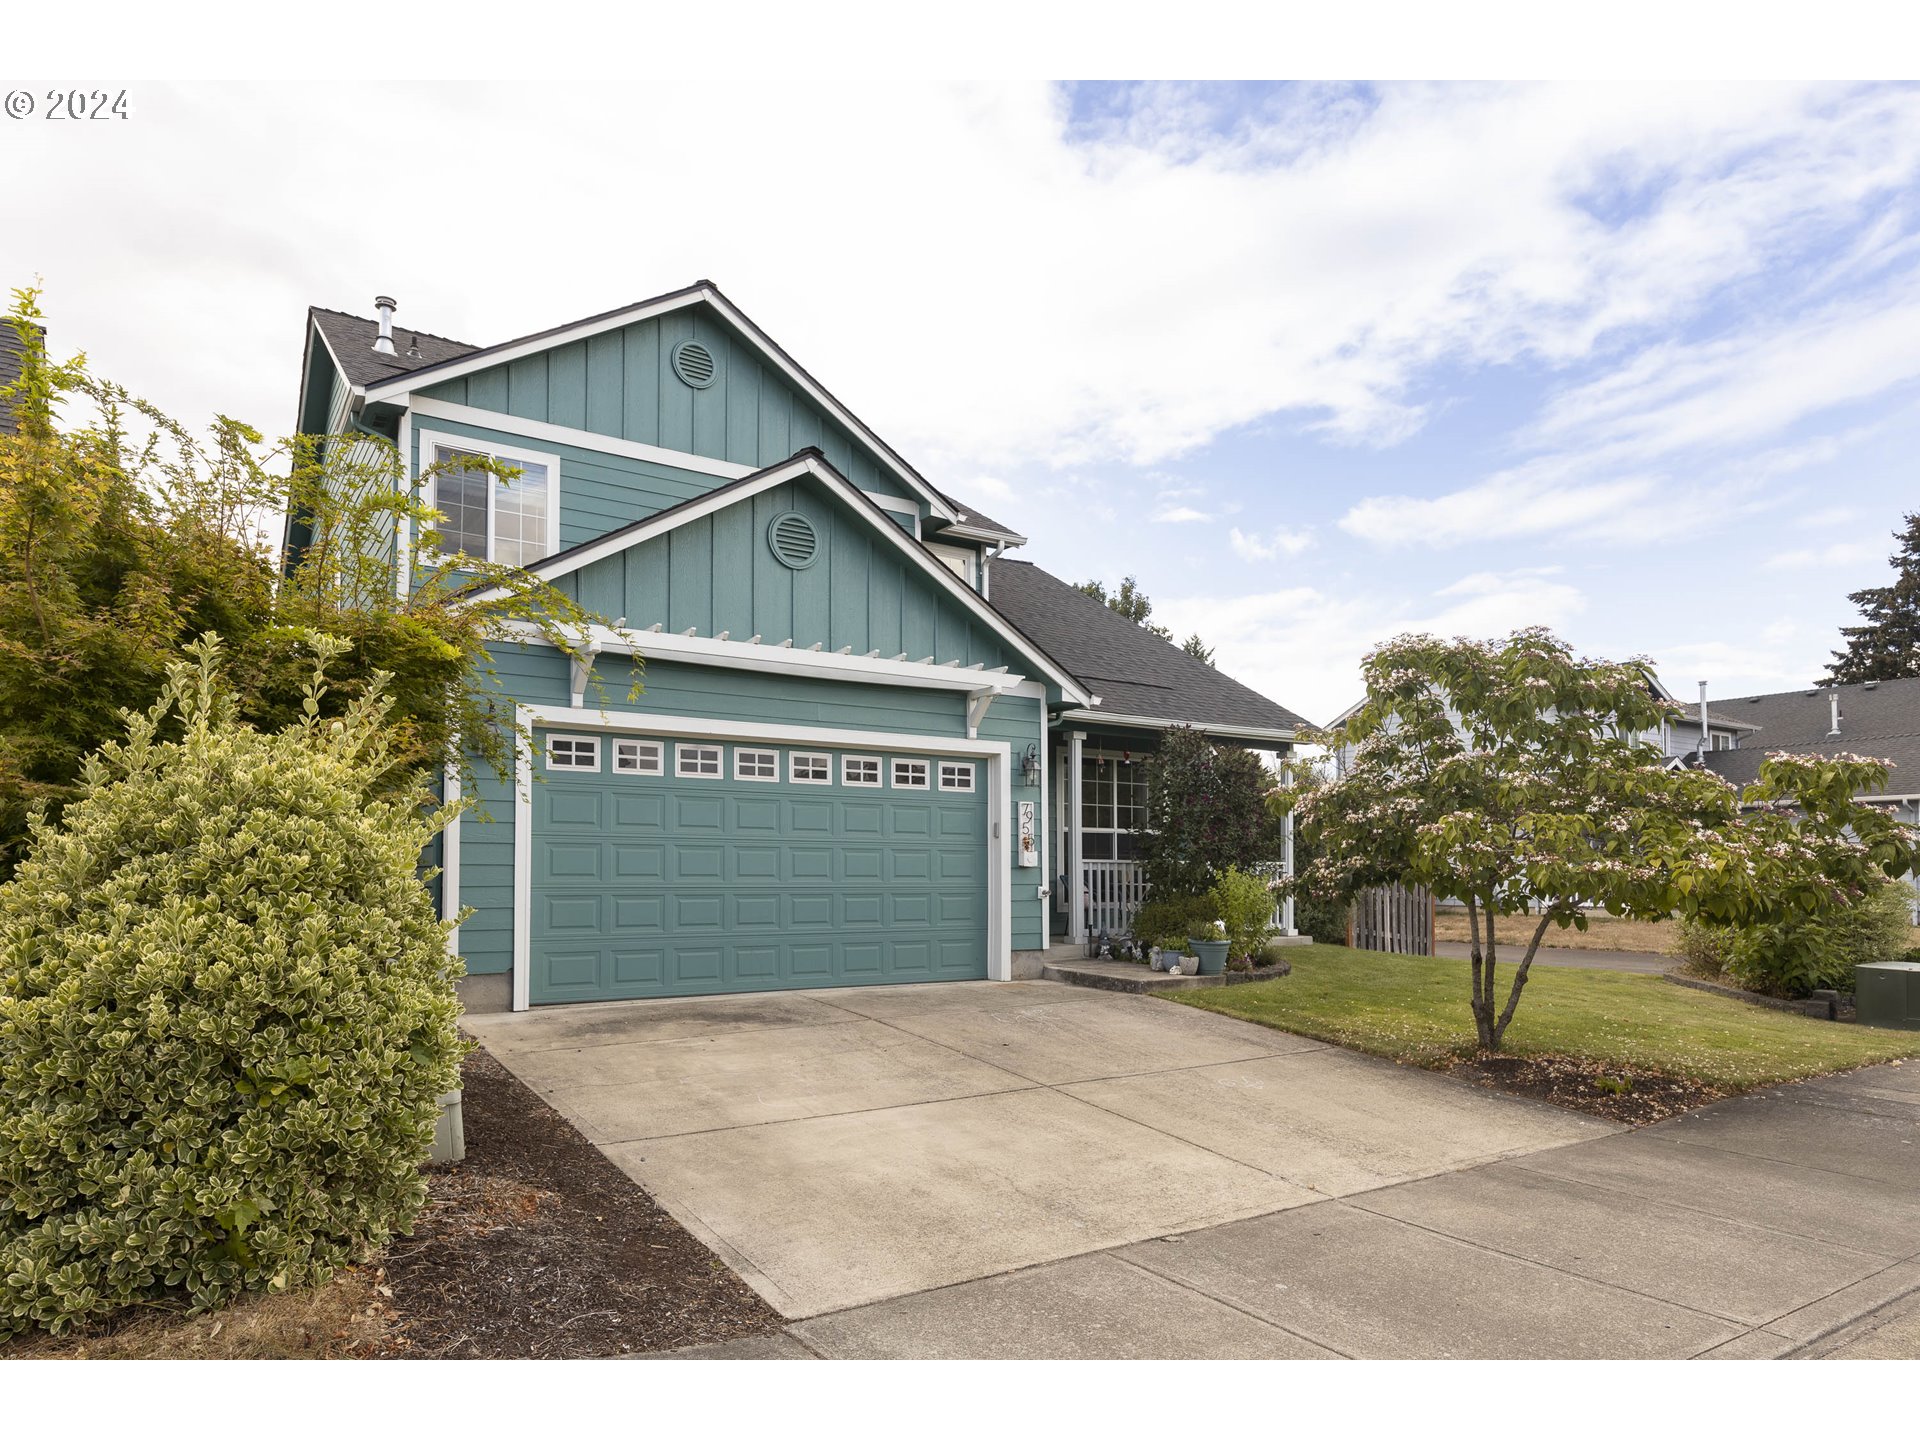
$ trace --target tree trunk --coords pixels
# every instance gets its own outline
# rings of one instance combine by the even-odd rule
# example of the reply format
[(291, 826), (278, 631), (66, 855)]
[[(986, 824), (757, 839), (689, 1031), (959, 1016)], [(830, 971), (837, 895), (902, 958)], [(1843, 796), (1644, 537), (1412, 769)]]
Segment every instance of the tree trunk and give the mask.
[(1516, 1010), (1532, 964), (1545, 932), (1553, 917), (1553, 910), (1550, 906), (1542, 915), (1523, 958), (1516, 972), (1507, 1002), (1491, 1033), (1491, 1043), (1487, 1048), (1497, 1051)]
[(1497, 1037), (1494, 1030), (1494, 916), (1490, 903), (1485, 911), (1486, 943), (1483, 956), (1480, 923), (1481, 911), (1475, 898), (1469, 895), (1467, 901), (1471, 938), (1471, 974), (1472, 990), (1471, 1007), (1475, 1020), (1479, 1047), (1486, 1050), (1497, 1048)]

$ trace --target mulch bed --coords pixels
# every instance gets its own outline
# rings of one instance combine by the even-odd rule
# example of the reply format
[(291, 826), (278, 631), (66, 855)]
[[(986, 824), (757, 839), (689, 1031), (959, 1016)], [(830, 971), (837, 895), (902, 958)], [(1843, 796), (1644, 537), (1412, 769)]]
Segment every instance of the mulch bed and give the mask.
[(1698, 1081), (1626, 1066), (1561, 1056), (1481, 1055), (1457, 1060), (1445, 1068), (1448, 1074), (1488, 1088), (1535, 1099), (1629, 1125), (1645, 1125), (1720, 1099), (1730, 1093)]
[(661, 1350), (734, 1338), (775, 1328), (781, 1320), (768, 1305), (559, 1115), (481, 1049), (466, 1061), (463, 1080), (466, 1160), (430, 1175), (430, 1198), (411, 1236), (399, 1238), (381, 1259), (395, 1323), (382, 1353), (397, 1358), (573, 1358)]

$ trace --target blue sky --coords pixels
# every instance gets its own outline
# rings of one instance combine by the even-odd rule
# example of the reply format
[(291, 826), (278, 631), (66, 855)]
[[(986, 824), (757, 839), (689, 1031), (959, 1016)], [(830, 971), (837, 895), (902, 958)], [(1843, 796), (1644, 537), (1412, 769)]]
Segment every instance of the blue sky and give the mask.
[(400, 298), (399, 325), (490, 343), (710, 276), (938, 483), (1032, 536), (1024, 555), (1068, 577), (1137, 575), (1168, 623), (1216, 643), (1222, 666), (1317, 721), (1348, 703), (1364, 649), (1405, 628), (1488, 635), (1544, 622), (1592, 655), (1650, 654), (1676, 691), (1705, 678), (1719, 695), (1792, 687), (1814, 678), (1851, 614), (1846, 592), (1884, 579), (1891, 535), (1912, 499), (1920, 357), (1920, 88), (1631, 80), (1529, 85), (1067, 85), (1015, 80), (948, 85), (874, 68), (807, 96), (746, 85), (717, 106), (700, 76), (620, 89), (585, 84), (518, 111), (454, 84), (359, 85), (353, 77), (142, 86), (133, 121), (114, 131), (13, 128), (0, 152), (0, 185), (39, 202), (0, 230), (0, 279), (44, 278), (56, 342), (188, 419), (227, 410), (276, 433), (291, 422), (301, 319), (310, 302), (366, 313), (376, 291)]

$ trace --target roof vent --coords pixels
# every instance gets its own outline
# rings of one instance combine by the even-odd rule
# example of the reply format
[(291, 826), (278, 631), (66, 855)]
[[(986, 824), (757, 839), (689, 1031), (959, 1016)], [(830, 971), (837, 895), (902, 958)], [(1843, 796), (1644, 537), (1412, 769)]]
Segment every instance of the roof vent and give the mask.
[(377, 336), (371, 348), (376, 353), (386, 355), (396, 354), (392, 336), (392, 319), (398, 303), (389, 296), (382, 295), (375, 298), (375, 307), (379, 317)]
[(819, 547), (818, 534), (811, 520), (797, 512), (788, 511), (774, 517), (768, 528), (768, 542), (773, 553), (780, 562), (792, 569), (805, 569), (817, 559)]
[(670, 364), (676, 376), (691, 388), (704, 389), (713, 384), (717, 376), (718, 365), (715, 356), (709, 348), (697, 340), (685, 340), (675, 345), (670, 356)]

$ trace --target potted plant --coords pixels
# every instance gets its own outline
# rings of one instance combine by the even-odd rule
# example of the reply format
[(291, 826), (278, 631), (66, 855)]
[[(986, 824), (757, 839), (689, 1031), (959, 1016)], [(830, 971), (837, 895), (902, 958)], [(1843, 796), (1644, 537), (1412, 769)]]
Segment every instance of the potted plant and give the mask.
[(1229, 947), (1229, 937), (1217, 906), (1210, 894), (1195, 901), (1191, 913), (1192, 924), (1187, 937), (1188, 948), (1198, 959), (1197, 973), (1203, 975), (1223, 974)]

